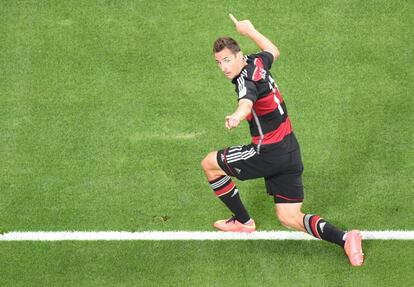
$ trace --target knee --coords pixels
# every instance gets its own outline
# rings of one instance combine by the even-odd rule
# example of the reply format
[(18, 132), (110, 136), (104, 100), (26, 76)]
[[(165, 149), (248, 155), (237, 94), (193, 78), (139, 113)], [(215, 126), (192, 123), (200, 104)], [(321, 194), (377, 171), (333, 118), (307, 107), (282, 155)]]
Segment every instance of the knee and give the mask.
[(201, 162), (201, 165), (203, 169), (203, 170), (207, 171), (212, 169), (214, 166), (213, 157), (215, 154), (214, 152), (210, 152)]
[(209, 160), (207, 155), (201, 162), (201, 167), (202, 165), (203, 170), (206, 170), (204, 171), (208, 170), (209, 164)]

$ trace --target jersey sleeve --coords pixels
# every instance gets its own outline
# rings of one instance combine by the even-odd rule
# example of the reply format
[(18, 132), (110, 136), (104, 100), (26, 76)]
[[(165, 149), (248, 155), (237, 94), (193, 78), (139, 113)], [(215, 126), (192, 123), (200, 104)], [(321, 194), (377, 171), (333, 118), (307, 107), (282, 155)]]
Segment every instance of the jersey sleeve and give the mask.
[(257, 54), (262, 60), (263, 62), (263, 64), (266, 70), (270, 70), (274, 59), (273, 55), (269, 52), (265, 51), (263, 51)]
[(254, 104), (258, 98), (258, 91), (255, 82), (244, 77), (239, 77), (237, 80), (236, 91), (238, 94), (238, 102), (242, 99), (246, 99), (251, 100)]

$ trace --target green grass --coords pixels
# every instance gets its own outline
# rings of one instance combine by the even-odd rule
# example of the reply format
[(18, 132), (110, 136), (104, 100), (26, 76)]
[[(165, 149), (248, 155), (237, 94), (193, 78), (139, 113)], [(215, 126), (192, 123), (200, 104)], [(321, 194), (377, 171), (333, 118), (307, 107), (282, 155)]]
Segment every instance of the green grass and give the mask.
[(412, 242), (403, 241), (397, 242), (377, 241), (366, 242), (367, 252), (366, 265), (358, 268), (351, 268), (341, 250), (323, 242), (296, 242), (292, 241), (278, 242), (271, 241), (253, 242), (173, 242), (114, 242), (38, 243), (5, 243), (0, 246), (0, 255), (7, 264), (0, 265), (2, 272), (0, 282), (1, 286), (276, 286), (392, 286), (397, 283), (401, 286), (411, 286), (414, 279), (412, 272), (414, 255)]
[[(230, 132), (225, 131), (223, 118), (234, 110), (236, 103), (233, 87), (215, 66), (211, 51), (212, 42), (220, 35), (230, 35), (237, 39), (246, 53), (257, 52), (255, 45), (235, 32), (227, 13), (231, 12), (240, 19), (248, 18), (281, 49), (281, 57), (271, 70), (285, 99), (303, 153), (305, 193), (304, 211), (321, 215), (342, 228), (414, 230), (412, 218), (414, 157), (413, 84), (413, 4), (409, 1), (261, 1), (257, 2), (227, 1), (68, 1), (17, 1), (3, 0), (0, 11), (0, 186), (0, 231), (25, 230), (213, 230), (210, 223), (229, 214), (213, 195), (200, 168), (200, 161), (209, 151), (249, 141), (247, 125)], [(304, 255), (314, 248), (329, 256), (314, 256), (299, 277), (318, 281), (315, 274), (336, 274), (344, 280), (325, 282), (348, 282), (342, 272), (358, 282), (365, 281), (377, 285), (388, 278), (403, 278), (409, 275), (407, 264), (396, 260), (407, 250), (412, 254), (412, 243), (368, 242), (368, 252), (372, 252), (365, 268), (351, 272), (342, 256), (336, 254), (333, 247), (325, 251), (323, 243), (274, 243), (287, 249), (272, 252), (267, 243), (229, 243), (103, 243), (70, 243), (0, 243), (3, 267), (7, 260), (15, 260), (8, 270), (4, 285), (19, 285), (18, 270), (25, 270), (29, 279), (39, 272), (57, 285), (77, 285), (116, 284), (132, 285), (140, 274), (150, 282), (156, 275), (147, 270), (135, 274), (139, 251), (145, 252), (152, 266), (165, 266), (162, 259), (176, 256), (179, 263), (173, 271), (190, 274), (190, 281), (219, 286), (215, 272), (233, 264), (237, 260), (219, 259), (223, 247), (231, 249), (224, 256), (237, 256), (243, 269), (240, 285), (268, 285), (272, 282), (294, 285), (284, 273), (267, 271), (273, 265), (283, 268), (284, 262), (290, 261), (292, 270), (302, 270)], [(274, 218), (272, 200), (265, 195), (263, 181), (238, 182), (242, 197), (261, 230), (284, 229)], [(103, 274), (117, 261), (113, 246), (132, 252), (127, 259), (118, 261), (120, 268), (132, 268), (124, 273), (115, 268), (113, 276)], [(390, 269), (402, 275), (394, 277), (373, 270), (392, 256)], [(195, 248), (207, 257), (210, 273), (200, 274), (204, 257), (192, 257)], [(79, 249), (94, 257), (102, 253), (99, 262), (88, 261), (88, 255), (71, 255)], [(179, 256), (174, 249), (188, 245), (190, 251)], [(82, 276), (82, 264), (87, 262), (92, 271)], [(258, 284), (249, 281), (249, 269), (255, 270), (253, 278)], [(187, 279), (171, 272), (178, 283)], [(66, 260), (73, 271), (65, 272)], [(223, 266), (212, 264), (216, 260), (223, 260)], [(36, 262), (42, 265), (30, 272)], [(156, 269), (166, 277), (167, 271)], [(289, 259), (295, 253), (298, 259)]]

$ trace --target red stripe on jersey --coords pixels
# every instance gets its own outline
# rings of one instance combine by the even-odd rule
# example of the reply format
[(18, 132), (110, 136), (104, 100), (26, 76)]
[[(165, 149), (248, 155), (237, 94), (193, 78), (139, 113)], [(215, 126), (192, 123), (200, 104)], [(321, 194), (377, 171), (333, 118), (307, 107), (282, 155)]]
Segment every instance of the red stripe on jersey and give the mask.
[(219, 197), (229, 192), (235, 188), (235, 184), (232, 182), (223, 188), (219, 190), (215, 191), (215, 195), (218, 197)]
[(263, 67), (264, 69), (263, 63), (261, 58), (255, 58), (254, 62), (255, 68), (253, 75), (253, 80), (255, 81), (259, 81), (262, 77), (262, 73)]
[[(280, 125), (277, 129), (268, 133), (264, 134), (264, 138), (262, 142), (261, 143), (262, 145), (267, 144), (272, 144), (277, 143), (283, 140), (287, 135), (291, 134), (292, 130), (291, 122), (290, 121), (289, 117), (287, 117), (285, 121), (282, 123)], [(253, 137), (252, 138), (252, 143), (254, 144), (258, 144), (260, 140), (260, 136), (255, 136)]]
[[(260, 116), (267, 114), (271, 112), (272, 112), (278, 108), (278, 106), (275, 100), (275, 93), (271, 92), (266, 96), (257, 100), (254, 104), (253, 107), (257, 115)], [(280, 92), (278, 97), (281, 104), (283, 102), (283, 98), (281, 101), (281, 99)], [(277, 95), (278, 94), (278, 90), (276, 94)]]

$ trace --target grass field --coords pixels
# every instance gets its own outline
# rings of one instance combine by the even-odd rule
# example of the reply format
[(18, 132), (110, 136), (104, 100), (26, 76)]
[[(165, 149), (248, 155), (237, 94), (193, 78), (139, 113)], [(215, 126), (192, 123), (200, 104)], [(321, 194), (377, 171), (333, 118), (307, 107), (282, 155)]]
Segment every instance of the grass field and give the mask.
[[(0, 231), (119, 230), (135, 231), (154, 230), (213, 230), (211, 222), (230, 215), (212, 193), (201, 170), (200, 161), (209, 151), (250, 141), (247, 125), (229, 132), (224, 129), (224, 117), (235, 109), (236, 103), (233, 87), (215, 66), (211, 51), (212, 42), (221, 34), (237, 38), (246, 53), (257, 52), (255, 45), (236, 33), (227, 15), (230, 11), (240, 19), (249, 19), (280, 48), (281, 56), (271, 69), (286, 102), (303, 153), (305, 193), (304, 211), (321, 215), (342, 228), (358, 228), (366, 230), (414, 230), (412, 217), (414, 157), (413, 68), (414, 4), (409, 1), (121, 1), (18, 1), (2, 0), (0, 12), (0, 191)], [(0, 286), (303, 286), (411, 286), (413, 282), (414, 242), (366, 241), (367, 265), (358, 269), (351, 268), (338, 248), (323, 242), (259, 242), (16, 242), (0, 242)], [(263, 181), (237, 182), (242, 197), (261, 230), (285, 230), (274, 218), (272, 200), (265, 195)]]

